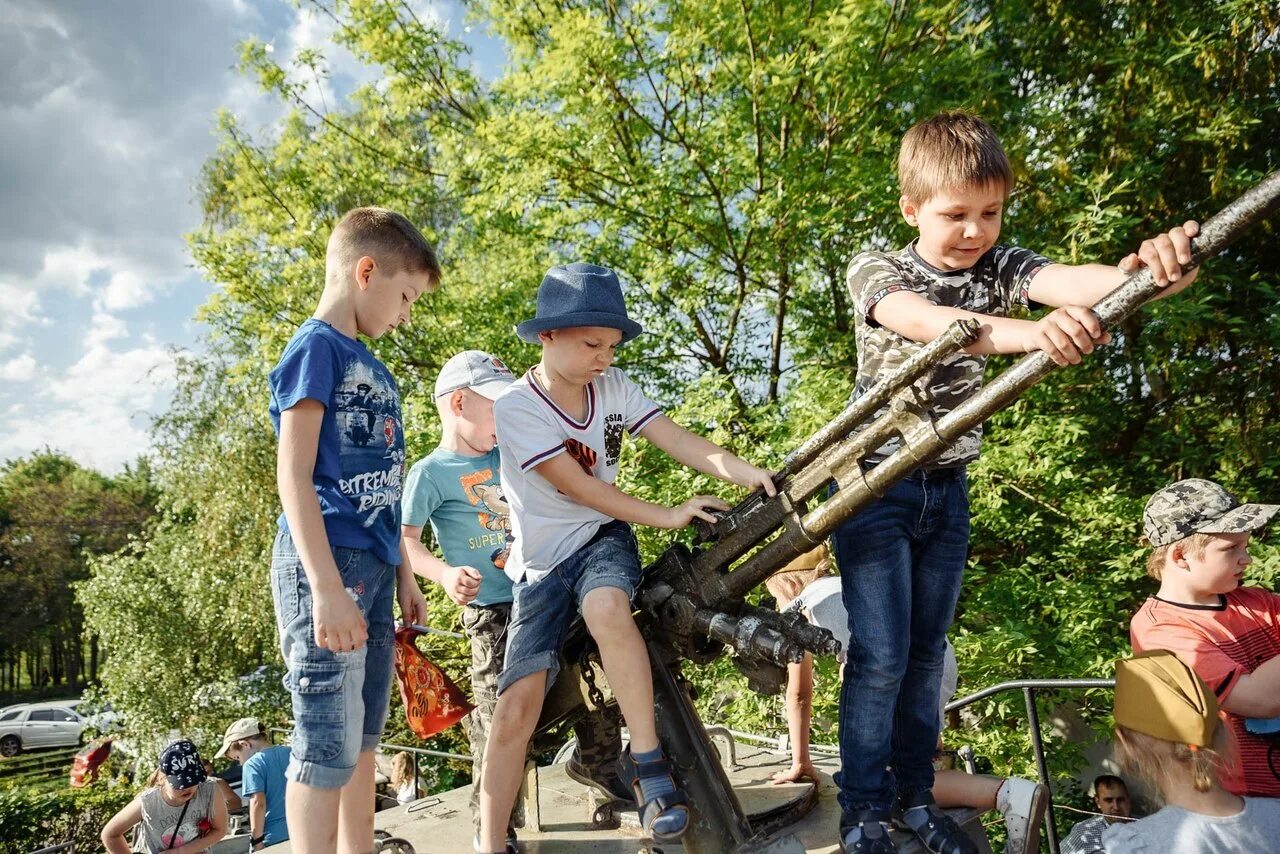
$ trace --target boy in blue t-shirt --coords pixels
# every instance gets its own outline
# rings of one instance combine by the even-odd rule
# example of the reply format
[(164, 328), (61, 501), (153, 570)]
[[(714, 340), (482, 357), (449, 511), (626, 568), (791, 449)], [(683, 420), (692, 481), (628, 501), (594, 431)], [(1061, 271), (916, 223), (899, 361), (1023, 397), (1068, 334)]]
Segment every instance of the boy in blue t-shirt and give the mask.
[(397, 596), (406, 621), (425, 620), (426, 602), (400, 552), (400, 495), (405, 453), (398, 385), (387, 369), (356, 336), (377, 339), (407, 321), (416, 298), (437, 287), (441, 272), (433, 249), (404, 215), (368, 206), (349, 211), (336, 226), (327, 244), (325, 285), (315, 314), (297, 330), (270, 376), (270, 417), (279, 437), (276, 478), (283, 508), (273, 552), (271, 584), (295, 726), (287, 778), (288, 829), (295, 852), (366, 852), (373, 849), (374, 751), (388, 714), (393, 657), (392, 601)]
[(262, 726), (256, 718), (243, 718), (231, 724), (224, 735), (223, 743), (214, 758), (228, 757), (242, 766), (242, 793), (248, 804), (251, 850), (255, 850), (289, 840), (286, 818), (286, 771), (290, 758), (290, 748), (273, 744)]
[[(499, 482), (500, 462), (495, 433), (493, 402), (516, 378), (501, 360), (483, 351), (467, 350), (448, 359), (437, 379), (433, 393), (443, 428), (439, 446), (410, 469), (405, 485), (402, 526), (405, 554), (416, 573), (441, 585), (455, 603), (464, 606), (461, 620), (471, 643), (473, 696), (476, 708), (469, 718), (474, 773), (471, 800), (473, 823), (479, 832), (480, 771), (496, 698), (498, 677), (504, 667), (507, 631), (512, 609), (512, 583), (504, 571), (511, 543), (509, 509)], [(627, 800), (632, 797), (612, 769), (621, 751), (620, 726), (615, 716), (593, 713), (575, 727), (580, 749), (568, 765), (569, 776), (614, 798)], [(437, 558), (422, 541), (421, 534), (428, 521), (444, 559)], [(507, 850), (515, 849), (514, 816), (507, 829)]]

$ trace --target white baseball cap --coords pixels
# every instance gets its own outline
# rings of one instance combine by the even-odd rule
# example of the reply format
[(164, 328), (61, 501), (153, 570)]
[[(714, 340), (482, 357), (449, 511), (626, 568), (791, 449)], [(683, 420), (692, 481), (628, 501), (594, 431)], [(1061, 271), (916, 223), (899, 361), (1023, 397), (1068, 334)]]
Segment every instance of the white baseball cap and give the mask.
[(450, 358), (441, 369), (435, 384), (434, 395), (436, 399), (460, 389), (469, 388), (491, 400), (495, 400), (515, 378), (510, 369), (497, 357), (479, 350), (466, 350)]

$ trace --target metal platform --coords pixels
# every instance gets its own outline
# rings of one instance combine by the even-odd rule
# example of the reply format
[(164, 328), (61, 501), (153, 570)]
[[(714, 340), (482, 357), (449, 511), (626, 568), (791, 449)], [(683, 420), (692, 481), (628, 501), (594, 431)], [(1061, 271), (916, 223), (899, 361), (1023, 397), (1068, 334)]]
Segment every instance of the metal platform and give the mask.
[[(839, 813), (835, 786), (830, 776), (839, 767), (836, 757), (814, 756), (822, 778), (816, 792), (811, 782), (775, 785), (769, 781), (772, 774), (789, 766), (789, 759), (771, 750), (735, 741), (729, 777), (745, 811), (753, 817), (779, 810), (801, 817), (745, 850), (766, 854), (838, 854)], [(647, 841), (639, 831), (634, 812), (621, 813), (618, 828), (593, 828), (595, 804), (591, 791), (568, 778), (562, 764), (537, 768), (537, 802), (530, 801), (526, 827), (518, 832), (523, 849), (528, 854), (672, 854), (686, 850), (679, 844), (655, 844)], [(376, 828), (411, 843), (419, 854), (464, 854), (472, 850), (473, 827), (468, 805), (469, 789), (465, 787), (376, 814)], [(971, 811), (951, 811), (952, 817), (963, 824), (984, 854), (991, 852), (977, 813)], [(917, 854), (923, 850), (908, 834), (894, 833), (902, 854)], [(287, 844), (270, 848), (271, 853), (289, 851)]]

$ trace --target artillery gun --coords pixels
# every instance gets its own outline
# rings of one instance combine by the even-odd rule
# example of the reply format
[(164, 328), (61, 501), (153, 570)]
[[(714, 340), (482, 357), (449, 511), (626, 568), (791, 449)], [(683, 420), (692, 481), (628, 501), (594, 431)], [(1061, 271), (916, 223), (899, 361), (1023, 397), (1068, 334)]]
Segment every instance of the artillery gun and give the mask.
[[(841, 524), (917, 468), (925, 466), (969, 430), (1009, 404), (1056, 367), (1045, 353), (1026, 355), (954, 410), (934, 420), (930, 415), (927, 379), (936, 365), (979, 338), (980, 324), (961, 319), (871, 388), (788, 456), (775, 478), (776, 497), (756, 492), (709, 525), (701, 525), (694, 548), (675, 543), (645, 569), (636, 595), (637, 619), (652, 661), (658, 731), (691, 803), (691, 823), (682, 841), (685, 852), (758, 851), (764, 838), (801, 815), (794, 812), (749, 817), (742, 809), (694, 707), (689, 686), (681, 672), (684, 661), (705, 665), (729, 651), (754, 691), (774, 695), (784, 682), (786, 664), (800, 661), (806, 651), (818, 656), (835, 654), (840, 647), (828, 631), (812, 626), (798, 614), (782, 614), (745, 603), (746, 595), (786, 563), (818, 546)], [(546, 732), (582, 714), (589, 705), (610, 710), (597, 683), (592, 643), (579, 620), (568, 635), (561, 674), (546, 703), (537, 732)], [(1194, 244), (1190, 270), (1219, 253), (1280, 206), (1280, 172), (1274, 172), (1202, 225)], [(1148, 270), (1134, 274), (1092, 308), (1106, 328), (1115, 327), (1161, 291)], [(897, 450), (873, 467), (862, 461), (893, 436), (900, 438)], [(868, 422), (886, 404), (888, 412)]]

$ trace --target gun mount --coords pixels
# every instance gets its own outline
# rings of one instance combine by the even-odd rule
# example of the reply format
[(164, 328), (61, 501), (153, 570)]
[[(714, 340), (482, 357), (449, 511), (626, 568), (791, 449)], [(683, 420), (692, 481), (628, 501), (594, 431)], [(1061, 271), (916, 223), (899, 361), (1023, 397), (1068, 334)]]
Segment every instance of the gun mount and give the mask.
[[(962, 404), (934, 421), (930, 416), (926, 377), (938, 363), (977, 340), (981, 326), (974, 320), (959, 320), (869, 390), (788, 456), (775, 478), (776, 497), (754, 493), (710, 525), (701, 526), (693, 550), (676, 543), (645, 569), (635, 602), (653, 666), (658, 729), (691, 801), (692, 822), (682, 842), (686, 852), (753, 851), (778, 825), (776, 820), (754, 820), (743, 813), (700, 722), (680, 670), (682, 660), (706, 664), (728, 651), (755, 691), (775, 694), (784, 680), (786, 664), (800, 661), (805, 653), (830, 656), (839, 650), (832, 636), (795, 614), (783, 615), (746, 604), (746, 595), (786, 563), (818, 546), (840, 525), (914, 470), (929, 463), (965, 433), (1017, 399), (1056, 366), (1040, 351), (1022, 358)], [(1274, 172), (1203, 224), (1194, 244), (1190, 270), (1219, 253), (1280, 206), (1280, 172)], [(590, 640), (580, 623), (568, 635), (560, 683), (585, 677), (588, 697), (576, 683), (567, 692), (559, 684), (544, 710), (540, 732), (582, 713), (586, 699), (598, 708), (606, 703), (594, 683)], [(1149, 270), (1134, 274), (1093, 308), (1105, 327), (1114, 327), (1160, 293)], [(895, 435), (900, 439), (898, 450), (871, 468), (862, 461)], [(815, 496), (834, 483), (830, 498), (810, 508)], [(887, 413), (867, 421), (887, 403)]]

